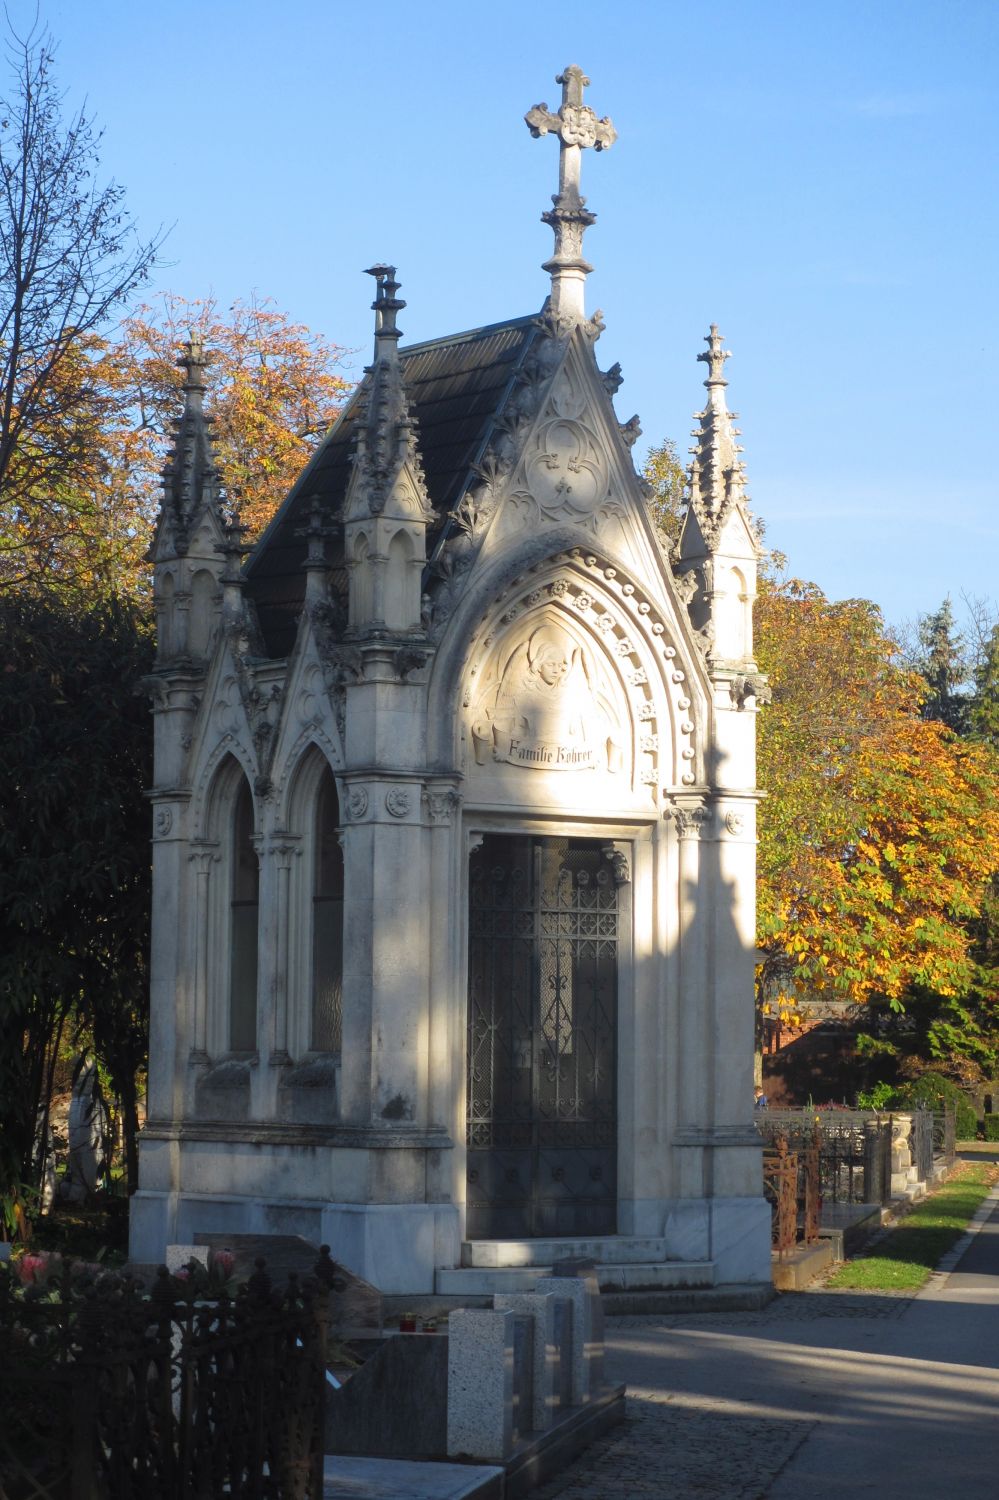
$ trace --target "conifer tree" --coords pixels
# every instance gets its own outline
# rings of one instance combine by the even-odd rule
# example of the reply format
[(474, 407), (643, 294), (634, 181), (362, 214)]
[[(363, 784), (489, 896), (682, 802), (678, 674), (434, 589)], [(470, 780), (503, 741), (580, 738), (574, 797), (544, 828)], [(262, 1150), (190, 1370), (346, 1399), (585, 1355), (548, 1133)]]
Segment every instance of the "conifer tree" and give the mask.
[(957, 631), (951, 601), (948, 595), (937, 611), (919, 618), (918, 633), (921, 652), (916, 666), (929, 688), (921, 709), (923, 718), (943, 723), (960, 734), (968, 727), (968, 699), (961, 689), (967, 678), (967, 662), (964, 637)]
[(975, 737), (988, 743), (995, 749), (999, 749), (999, 624), (993, 626), (975, 669), (975, 690), (969, 714), (971, 732)]

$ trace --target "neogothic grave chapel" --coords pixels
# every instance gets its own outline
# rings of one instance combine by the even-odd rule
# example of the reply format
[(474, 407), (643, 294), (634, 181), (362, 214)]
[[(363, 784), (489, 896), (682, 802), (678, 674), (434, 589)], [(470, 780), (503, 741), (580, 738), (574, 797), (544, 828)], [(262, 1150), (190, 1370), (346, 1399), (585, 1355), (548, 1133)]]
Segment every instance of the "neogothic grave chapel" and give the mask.
[(401, 346), (395, 268), (376, 265), (374, 359), (358, 389), (249, 556), (224, 502), (205, 417), (202, 349), (186, 346), (184, 400), (153, 546), (159, 657), (149, 684), (155, 725), (152, 1007), (148, 1110), (132, 1224), (132, 1257), (146, 1263), (199, 1233), (301, 1233), (388, 1293), (509, 1290), (568, 1250), (596, 1256), (605, 1285), (705, 1285), (770, 1279), (770, 1223), (752, 1114), (756, 704), (764, 689), (753, 660), (752, 609), (758, 552), (726, 390), (721, 336), (712, 326), (681, 543), (668, 556), (630, 456), (638, 421), (619, 423), (612, 402), (621, 374), (597, 364), (601, 317), (585, 314), (583, 234), (594, 219), (579, 191), (581, 150), (612, 146), (616, 131), (582, 102), (586, 77), (568, 67), (557, 114), (540, 104), (526, 116), (532, 134), (559, 142), (559, 190), (544, 218), (555, 232), (548, 297), (540, 312), (419, 345)]

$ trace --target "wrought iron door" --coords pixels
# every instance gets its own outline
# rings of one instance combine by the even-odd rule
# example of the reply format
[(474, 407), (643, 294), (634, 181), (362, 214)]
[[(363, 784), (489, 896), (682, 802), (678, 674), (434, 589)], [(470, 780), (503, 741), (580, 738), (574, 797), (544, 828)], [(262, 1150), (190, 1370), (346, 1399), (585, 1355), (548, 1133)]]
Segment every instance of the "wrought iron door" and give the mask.
[(511, 1238), (613, 1234), (616, 1230), (616, 1034), (618, 907), (614, 874), (599, 843), (591, 840), (489, 835), (470, 859), (467, 1133), (468, 1158), (467, 1233), (470, 1238)]

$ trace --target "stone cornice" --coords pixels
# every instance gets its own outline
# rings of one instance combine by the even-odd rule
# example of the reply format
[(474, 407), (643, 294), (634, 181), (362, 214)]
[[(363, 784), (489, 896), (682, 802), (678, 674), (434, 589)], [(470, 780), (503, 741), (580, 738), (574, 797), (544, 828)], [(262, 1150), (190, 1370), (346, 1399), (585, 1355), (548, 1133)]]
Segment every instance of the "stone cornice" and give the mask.
[(348, 1124), (316, 1125), (265, 1121), (247, 1121), (239, 1122), (210, 1120), (175, 1122), (163, 1120), (149, 1120), (141, 1133), (142, 1139), (213, 1144), (226, 1143), (358, 1149), (451, 1149), (454, 1143), (444, 1127), (356, 1125)]

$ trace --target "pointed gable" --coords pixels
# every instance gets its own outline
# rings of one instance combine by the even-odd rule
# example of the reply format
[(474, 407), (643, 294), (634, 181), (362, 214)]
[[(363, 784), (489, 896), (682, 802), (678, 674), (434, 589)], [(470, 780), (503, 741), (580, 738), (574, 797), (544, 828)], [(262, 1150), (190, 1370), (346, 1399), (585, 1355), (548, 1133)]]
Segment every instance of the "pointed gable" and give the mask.
[[(472, 481), (495, 424), (499, 420), (520, 369), (540, 332), (538, 316), (532, 315), (398, 350), (410, 411), (417, 428), (426, 495), (439, 520), (428, 536), (429, 552)], [(351, 477), (354, 437), (366, 413), (371, 376), (367, 375), (256, 546), (246, 568), (249, 590), (271, 653), (284, 656), (291, 650), (304, 595), (305, 521), (317, 500), (334, 528), (341, 522)], [(347, 582), (342, 547), (334, 538), (330, 561), (331, 591), (346, 611)]]

